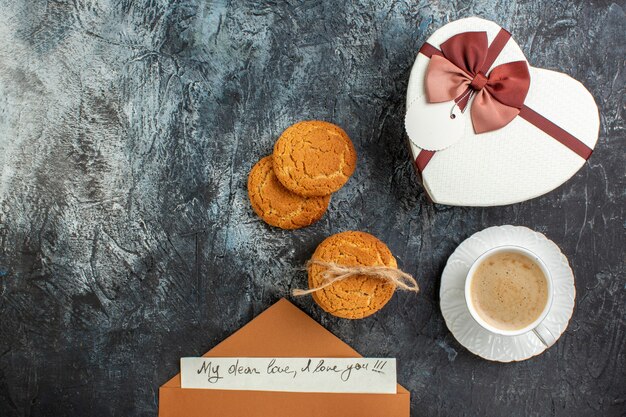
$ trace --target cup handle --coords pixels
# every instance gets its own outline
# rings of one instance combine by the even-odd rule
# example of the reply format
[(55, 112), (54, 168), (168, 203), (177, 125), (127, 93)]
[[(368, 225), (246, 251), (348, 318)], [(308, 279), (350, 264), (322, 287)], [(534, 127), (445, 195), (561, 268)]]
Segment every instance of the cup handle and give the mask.
[(541, 323), (532, 330), (542, 343), (548, 348), (552, 346), (556, 341), (557, 339), (543, 323)]

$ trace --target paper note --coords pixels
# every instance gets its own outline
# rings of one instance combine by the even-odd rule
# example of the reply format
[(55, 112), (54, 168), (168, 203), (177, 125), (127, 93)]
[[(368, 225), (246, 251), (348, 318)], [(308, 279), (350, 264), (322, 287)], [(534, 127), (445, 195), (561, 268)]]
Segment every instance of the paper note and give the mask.
[(388, 358), (238, 358), (192, 357), (190, 358), (181, 358), (181, 387), (206, 389), (300, 392), (351, 393), (367, 393), (396, 394), (396, 360)]

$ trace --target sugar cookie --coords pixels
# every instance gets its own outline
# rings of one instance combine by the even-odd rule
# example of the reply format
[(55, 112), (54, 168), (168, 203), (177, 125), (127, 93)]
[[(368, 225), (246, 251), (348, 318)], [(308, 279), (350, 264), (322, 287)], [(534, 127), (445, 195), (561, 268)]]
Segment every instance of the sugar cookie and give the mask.
[(310, 197), (328, 195), (340, 189), (347, 181), (354, 171), (356, 166), (356, 152), (351, 141), (343, 129), (333, 124), (322, 121), (304, 121), (292, 125), (283, 132), (275, 144), (273, 153), (274, 169), (279, 181), (287, 188), (297, 194)]
[(254, 211), (268, 224), (285, 229), (295, 229), (307, 226), (319, 220), (325, 212), (329, 204), (330, 196), (314, 197), (305, 197), (295, 194), (282, 186), (274, 174), (272, 157), (268, 156), (261, 159), (252, 169), (248, 178), (248, 194)]
[[(391, 298), (396, 288), (394, 284), (380, 278), (362, 275), (356, 275), (334, 283), (328, 287), (312, 293), (312, 297), (320, 307), (329, 313), (342, 318), (355, 319), (366, 317), (381, 309)], [(313, 255), (313, 259), (348, 266), (378, 266), (397, 267), (397, 262), (386, 245), (375, 237), (367, 233), (356, 231), (347, 231), (328, 237), (318, 246)], [(308, 282), (309, 288), (320, 287), (324, 280), (323, 275), (325, 267), (313, 264), (308, 267)]]

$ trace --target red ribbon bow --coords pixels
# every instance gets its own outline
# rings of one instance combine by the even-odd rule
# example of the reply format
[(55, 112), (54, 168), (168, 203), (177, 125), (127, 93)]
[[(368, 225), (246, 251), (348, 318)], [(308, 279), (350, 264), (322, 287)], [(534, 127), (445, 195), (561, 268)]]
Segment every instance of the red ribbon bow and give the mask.
[(428, 102), (435, 103), (454, 100), (461, 110), (465, 110), (471, 95), (476, 95), (470, 110), (474, 130), (477, 134), (496, 130), (508, 124), (520, 113), (530, 85), (530, 77), (526, 61), (517, 61), (503, 64), (496, 67), (488, 73), (489, 69), (497, 56), (489, 51), (487, 32), (466, 32), (453, 36), (440, 46), (441, 54), (432, 56), (425, 75), (425, 89)]

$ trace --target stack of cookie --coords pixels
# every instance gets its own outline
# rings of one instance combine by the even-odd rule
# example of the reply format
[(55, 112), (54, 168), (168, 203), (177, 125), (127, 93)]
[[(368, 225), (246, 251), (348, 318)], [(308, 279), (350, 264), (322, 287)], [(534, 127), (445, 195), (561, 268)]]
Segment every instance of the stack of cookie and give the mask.
[(292, 125), (283, 132), (275, 144), (273, 154), (263, 158), (252, 168), (248, 180), (248, 194), (254, 211), (268, 224), (285, 229), (295, 229), (307, 226), (319, 220), (327, 209), (331, 194), (339, 190), (354, 172), (356, 165), (356, 152), (350, 138), (339, 126), (323, 121), (304, 121)]
[[(325, 311), (338, 317), (350, 319), (360, 319), (371, 315), (380, 310), (391, 298), (397, 287), (391, 282), (380, 278), (363, 275), (353, 275), (346, 279), (340, 280), (327, 287), (311, 293), (314, 301)], [(347, 267), (360, 266), (383, 266), (397, 269), (397, 261), (387, 246), (373, 235), (358, 231), (347, 231), (327, 237), (317, 248), (313, 255), (312, 260), (342, 265)], [(308, 267), (308, 280), (309, 288), (319, 288), (325, 283), (324, 273), (327, 268), (318, 264), (312, 263)]]

